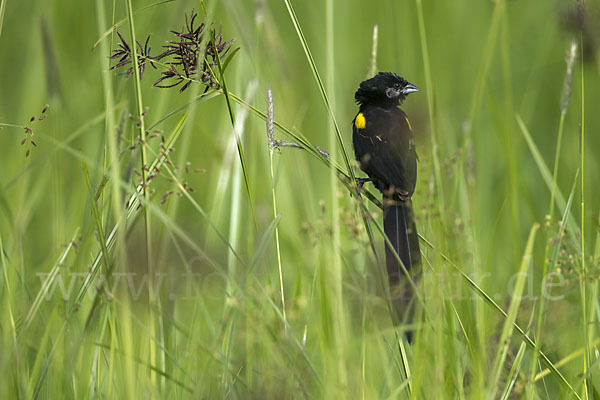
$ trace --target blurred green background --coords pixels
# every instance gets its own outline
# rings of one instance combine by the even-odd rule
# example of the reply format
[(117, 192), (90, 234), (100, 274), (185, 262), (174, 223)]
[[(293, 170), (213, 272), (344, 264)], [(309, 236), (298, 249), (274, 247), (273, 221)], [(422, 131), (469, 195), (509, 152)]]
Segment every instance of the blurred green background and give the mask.
[[(227, 89), (240, 100), (230, 102), (237, 126), (234, 130), (223, 91), (196, 102), (206, 87), (194, 83), (186, 92), (151, 87), (161, 74), (148, 65), (141, 83), (141, 97), (136, 96), (135, 76), (125, 80), (124, 69), (109, 72), (109, 52), (120, 43), (111, 26), (115, 24), (131, 44), (127, 1), (71, 1), (0, 0), (0, 293), (1, 305), (0, 398), (21, 398), (597, 398), (599, 389), (597, 280), (600, 272), (598, 135), (600, 12), (598, 1), (344, 1), (226, 0), (154, 2), (131, 0), (136, 38), (142, 42), (149, 34), (154, 56), (194, 8), (200, 21), (214, 22), (238, 50), (225, 72)], [(402, 107), (411, 119), (420, 159), (418, 188), (413, 199), (425, 262), (418, 300), (420, 312), (411, 325), (393, 326), (387, 304), (379, 210), (373, 202), (353, 196), (331, 165), (336, 164), (347, 174), (342, 151), (352, 160), (351, 122), (358, 109), (352, 97), (360, 82), (367, 78), (375, 60), (376, 70), (396, 72), (421, 88)], [(161, 137), (172, 138), (171, 166), (163, 167), (148, 187), (149, 199), (141, 209), (131, 202), (142, 166), (138, 105), (148, 128), (147, 165), (158, 157)], [(265, 117), (268, 87), (272, 88), (277, 140), (307, 140), (309, 151), (282, 146), (270, 158)], [(291, 3), (319, 75), (315, 76), (292, 18)], [(565, 59), (573, 42), (577, 52), (569, 75)], [(405, 328), (416, 329), (415, 342), (407, 344), (402, 333)], [(552, 271), (550, 299), (541, 277)], [(331, 153), (325, 160), (309, 148), (316, 145)], [(332, 115), (339, 126), (344, 149), (338, 146)], [(242, 171), (236, 138), (243, 149), (246, 177)], [(373, 252), (365, 225), (371, 228), (378, 252)], [(318, 85), (321, 81), (328, 100), (324, 101)], [(361, 200), (373, 219), (361, 212)]]

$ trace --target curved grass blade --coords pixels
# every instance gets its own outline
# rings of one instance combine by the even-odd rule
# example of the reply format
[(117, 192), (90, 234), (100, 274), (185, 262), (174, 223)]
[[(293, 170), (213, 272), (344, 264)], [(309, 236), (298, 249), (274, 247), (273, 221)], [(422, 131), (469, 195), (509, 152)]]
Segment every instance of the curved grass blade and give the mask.
[(75, 244), (79, 234), (79, 227), (75, 231), (71, 240), (46, 277), (40, 289), (27, 313), (19, 331), (22, 331), (30, 325), (40, 306), (43, 300), (48, 293), (49, 289), (53, 285), (55, 280), (64, 264), (65, 261), (71, 250), (75, 248)]
[[(566, 209), (566, 201), (559, 187), (555, 187), (555, 182), (553, 181), (552, 174), (547, 166), (528, 129), (520, 116), (517, 113), (516, 117), (518, 124), (527, 143), (541, 175), (549, 190), (552, 192), (554, 186), (555, 200), (556, 204), (561, 213), (564, 213)], [(567, 221), (568, 230), (566, 230), (576, 244), (579, 240), (576, 236), (579, 230), (573, 217), (570, 214)]]
[(525, 352), (526, 346), (525, 342), (521, 342), (519, 349), (515, 358), (513, 364), (509, 373), (507, 381), (500, 400), (509, 400), (511, 397), (511, 392), (518, 377), (518, 373), (521, 367), (521, 366)]
[(433, 84), (430, 68), (429, 54), (424, 20), (422, 6), (422, 0), (416, 0), (418, 23), (425, 78), (427, 98), (429, 114), (429, 120), (432, 142), (432, 151), (434, 176), (439, 199), (438, 211), (442, 214), (445, 207), (444, 192), (442, 182), (441, 164), (439, 160), (439, 154), (437, 138), (436, 120), (435, 116)]
[[(105, 273), (109, 273), (110, 267), (109, 253), (106, 244), (106, 239), (104, 229), (98, 208), (97, 203), (99, 193), (94, 194), (94, 192), (91, 181), (88, 169), (84, 160), (82, 163), (82, 168), (87, 185), (90, 193), (90, 197), (92, 204), (92, 209), (97, 232), (98, 234), (98, 239), (100, 243), (102, 257), (104, 261), (105, 267)], [(103, 182), (105, 182), (106, 176), (103, 177)]]
[[(220, 76), (219, 83), (225, 98), (233, 131), (236, 138), (236, 142), (246, 189), (250, 206), (252, 211), (255, 227), (258, 228), (258, 222), (254, 205), (253, 198), (248, 175), (248, 170), (240, 135), (238, 133), (236, 129), (235, 115), (232, 106), (231, 101), (227, 87), (227, 83), (224, 74), (225, 70), (221, 61), (219, 51), (214, 51), (214, 56), (217, 62)], [(210, 38), (213, 48), (216, 48), (215, 43), (215, 33), (213, 30)]]
[(190, 102), (167, 113), (152, 124), (147, 127), (148, 132), (158, 125), (174, 115), (189, 108), (193, 105), (202, 102), (206, 101), (218, 96), (220, 93), (217, 91), (211, 91), (197, 97), (197, 98)]
[[(310, 154), (325, 165), (326, 167), (335, 169), (342, 184), (344, 184), (350, 193), (356, 193), (356, 188), (352, 185), (350, 177), (346, 173), (339, 164), (329, 158), (325, 157), (323, 153), (299, 132), (295, 133), (275, 120), (273, 120), (273, 125), (282, 132), (291, 138)], [(362, 218), (364, 227), (367, 233), (370, 244), (376, 258), (379, 259), (379, 255), (377, 251), (377, 246), (374, 240), (373, 230), (370, 224), (370, 220), (366, 217), (368, 214), (363, 212)], [(247, 108), (263, 120), (267, 122), (267, 115), (253, 106), (247, 103), (242, 99), (234, 94), (230, 93), (231, 98), (239, 104)], [(362, 196), (364, 196), (379, 208), (382, 209), (382, 203), (367, 189), (363, 188), (359, 199), (363, 205)]]
[(400, 352), (400, 360), (397, 356), (396, 353), (391, 345), (388, 340), (384, 336), (383, 340), (387, 347), (396, 367), (398, 371), (398, 375), (403, 379), (403, 383), (399, 386), (406, 389), (408, 398), (410, 398), (411, 391), (410, 376), (410, 369), (408, 369), (408, 363), (401, 340), (396, 332), (397, 339), (399, 340)]
[(281, 214), (278, 214), (269, 225), (263, 234), (255, 251), (248, 265), (249, 271), (258, 265), (259, 261), (263, 257), (276, 230), (278, 226), (281, 219)]
[(3, 24), (4, 17), (6, 5), (7, 0), (0, 0), (0, 36), (1, 36)]
[[(507, 314), (484, 290), (479, 287), (476, 282), (451, 261), (446, 255), (440, 253), (440, 256), (454, 269), (461, 275), (469, 287), (485, 301), (490, 306), (505, 318), (509, 318)], [(562, 386), (565, 387), (572, 396), (580, 400), (581, 398), (571, 385), (544, 353), (540, 350), (537, 350), (540, 358)], [(522, 340), (531, 350), (536, 351), (536, 344), (524, 331), (520, 326), (513, 322), (513, 327), (521, 337)], [(434, 248), (432, 244), (424, 240), (430, 247)]]
[(501, 335), (499, 340), (499, 344), (492, 370), (489, 391), (491, 394), (490, 398), (495, 398), (499, 385), (500, 375), (507, 355), (511, 337), (512, 337), (516, 319), (522, 298), (521, 296), (525, 286), (525, 282), (528, 277), (526, 271), (529, 268), (532, 258), (533, 247), (537, 231), (539, 228), (539, 224), (535, 224), (531, 227), (526, 247), (522, 259), (521, 265), (517, 274), (518, 276), (514, 284), (514, 291), (511, 295), (511, 299), (508, 310), (507, 317), (504, 322)]
[[(571, 353), (560, 360), (554, 364), (557, 369), (565, 365), (571, 361), (583, 355), (586, 347), (582, 347), (577, 350)], [(534, 381), (538, 381), (551, 373), (551, 372), (547, 367), (545, 369), (536, 374)], [(590, 346), (595, 346), (600, 345), (600, 338), (597, 338)]]
[[(337, 171), (340, 181), (349, 189), (350, 193), (355, 193), (355, 188), (353, 189), (349, 175), (342, 168), (338, 163), (324, 156), (324, 155), (317, 147), (312, 145), (308, 139), (300, 132), (293, 132), (274, 119), (274, 126), (292, 139), (306, 151), (329, 168), (333, 168)], [(247, 108), (263, 120), (266, 121), (266, 114), (255, 107), (247, 103), (235, 94), (229, 93), (232, 99), (241, 105)], [(361, 192), (361, 197), (363, 196), (370, 200), (374, 204), (381, 209), (382, 204), (368, 189), (364, 188)]]
[(357, 186), (354, 172), (352, 167), (342, 139), (339, 127), (336, 120), (328, 97), (324, 86), (309, 47), (292, 6), (290, 0), (284, 0), (284, 1), (298, 37), (302, 45), (305, 55), (313, 73), (314, 78), (316, 82), (323, 100), (334, 126), (337, 140), (347, 169), (347, 173), (351, 180), (351, 186), (356, 192)]
[[(566, 220), (569, 214), (571, 207), (577, 184), (577, 179), (579, 172), (577, 170), (572, 187), (560, 225), (558, 235), (559, 239), (563, 234), (566, 228)], [(554, 250), (551, 261), (547, 267), (545, 267), (542, 285), (546, 284), (547, 271), (553, 272), (555, 266), (557, 262), (562, 242), (560, 239), (556, 244)], [(543, 320), (543, 315), (545, 301), (545, 297), (543, 295), (540, 300), (538, 320), (538, 339), (536, 345), (538, 350), (541, 344), (541, 328)], [(532, 374), (532, 381), (533, 379), (533, 375), (537, 368), (537, 352), (535, 352), (532, 358), (531, 366)], [(528, 397), (533, 398), (534, 389), (529, 389)]]
[(235, 55), (240, 49), (239, 47), (237, 48), (236, 48), (232, 51), (229, 54), (223, 62), (222, 70), (223, 72), (224, 73)]
[[(100, 42), (113, 32), (118, 26), (127, 21), (127, 17), (120, 20), (103, 33), (98, 40), (94, 43), (92, 47), (92, 52), (100, 43)], [(148, 5), (140, 8), (134, 11), (133, 14), (134, 16), (142, 12), (159, 5), (175, 1), (176, 0), (163, 0)], [(1, 1), (4, 2), (4, 0)]]

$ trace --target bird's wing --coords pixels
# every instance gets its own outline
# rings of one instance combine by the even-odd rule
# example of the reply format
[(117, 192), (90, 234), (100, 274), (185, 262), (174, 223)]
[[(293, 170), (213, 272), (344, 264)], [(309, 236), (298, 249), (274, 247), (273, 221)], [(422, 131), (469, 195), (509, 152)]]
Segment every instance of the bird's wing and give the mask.
[[(416, 182), (416, 161), (417, 157), (414, 147), (413, 135), (406, 115), (399, 108), (389, 109), (373, 107), (361, 111), (355, 120), (353, 126), (355, 152), (362, 169), (372, 178), (380, 181), (382, 191), (393, 186), (396, 191), (403, 197), (409, 197), (413, 194)], [(360, 123), (360, 114), (364, 119), (364, 124)]]

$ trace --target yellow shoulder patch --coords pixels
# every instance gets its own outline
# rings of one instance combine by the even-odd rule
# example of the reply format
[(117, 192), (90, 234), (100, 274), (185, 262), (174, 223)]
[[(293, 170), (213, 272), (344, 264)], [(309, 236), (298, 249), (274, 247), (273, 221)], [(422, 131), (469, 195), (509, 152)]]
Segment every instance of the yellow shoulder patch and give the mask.
[(366, 126), (366, 120), (363, 114), (364, 113), (358, 113), (355, 119), (354, 123), (357, 129), (364, 129)]
[(405, 119), (407, 123), (410, 130), (412, 131), (412, 128), (410, 123), (407, 117), (405, 115)]

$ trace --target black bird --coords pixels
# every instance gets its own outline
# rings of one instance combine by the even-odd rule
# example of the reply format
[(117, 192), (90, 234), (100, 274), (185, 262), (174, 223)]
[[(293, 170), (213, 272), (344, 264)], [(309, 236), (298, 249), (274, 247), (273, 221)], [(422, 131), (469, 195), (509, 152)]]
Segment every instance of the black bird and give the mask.
[[(417, 232), (413, 214), (411, 198), (414, 192), (417, 178), (417, 155), (411, 126), (406, 114), (398, 107), (408, 94), (418, 91), (417, 87), (402, 77), (392, 73), (384, 72), (362, 82), (355, 94), (355, 99), (360, 108), (353, 121), (353, 144), (356, 158), (362, 170), (368, 175), (369, 179), (359, 179), (359, 189), (365, 181), (372, 181), (377, 189), (383, 193), (383, 206), (384, 231), (403, 264), (410, 273), (417, 275), (421, 260)], [(412, 296), (412, 286), (404, 278), (404, 272), (390, 248), (386, 245), (386, 263), (390, 288), (393, 298), (400, 300), (401, 304), (407, 307)]]

